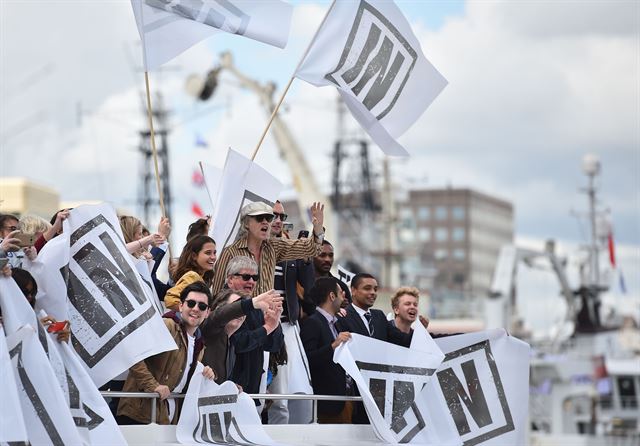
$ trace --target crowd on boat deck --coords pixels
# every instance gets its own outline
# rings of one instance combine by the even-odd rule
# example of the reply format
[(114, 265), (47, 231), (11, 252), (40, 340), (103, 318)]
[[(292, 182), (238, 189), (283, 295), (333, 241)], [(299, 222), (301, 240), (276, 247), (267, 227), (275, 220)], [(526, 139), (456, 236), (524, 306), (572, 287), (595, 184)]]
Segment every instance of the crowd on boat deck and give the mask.
[[(101, 390), (157, 393), (157, 423), (177, 424), (183, 399), (172, 399), (171, 394), (186, 393), (198, 361), (204, 365), (203, 376), (220, 384), (231, 380), (241, 391), (251, 394), (265, 393), (282, 394), (302, 393), (323, 395), (358, 396), (358, 390), (352, 379), (333, 359), (334, 350), (350, 339), (353, 333), (408, 347), (413, 334), (412, 323), (418, 319), (426, 327), (429, 321), (418, 312), (419, 291), (412, 287), (401, 287), (393, 295), (391, 302), (393, 313), (386, 315), (375, 307), (379, 285), (376, 277), (366, 272), (357, 272), (348, 285), (333, 275), (334, 251), (332, 243), (324, 238), (324, 205), (314, 202), (309, 211), (312, 227), (308, 235), (291, 238), (283, 223), (288, 219), (283, 204), (277, 200), (273, 207), (259, 201), (242, 207), (240, 229), (235, 241), (218, 252), (216, 242), (209, 235), (212, 223), (210, 218), (200, 218), (189, 226), (185, 244), (177, 260), (162, 261), (168, 250), (168, 239), (172, 229), (168, 218), (161, 218), (155, 232), (150, 232), (137, 217), (129, 215), (118, 216), (127, 252), (134, 258), (152, 260), (150, 273), (156, 293), (166, 311), (161, 319), (179, 348), (151, 356), (133, 365), (127, 372), (106, 384)], [(0, 263), (2, 276), (13, 278), (33, 308), (38, 293), (37, 274), (29, 268), (46, 244), (61, 233), (71, 210), (63, 208), (48, 221), (33, 215), (0, 214)], [(265, 424), (309, 423), (312, 417), (312, 402), (308, 400), (255, 400), (256, 408)], [(369, 423), (363, 404), (349, 401), (319, 401), (317, 415), (319, 423)], [(143, 424), (151, 422), (151, 399), (107, 398), (119, 424)], [(56, 324), (58, 342), (69, 342), (71, 328), (68, 322), (46, 317), (41, 320), (44, 325)], [(168, 274), (159, 274), (159, 265), (168, 265)]]

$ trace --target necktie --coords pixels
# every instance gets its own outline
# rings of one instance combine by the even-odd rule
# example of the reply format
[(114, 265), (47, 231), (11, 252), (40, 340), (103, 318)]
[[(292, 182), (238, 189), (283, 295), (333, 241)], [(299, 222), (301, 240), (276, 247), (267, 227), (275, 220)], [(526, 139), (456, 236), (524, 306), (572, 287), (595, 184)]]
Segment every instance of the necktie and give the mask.
[(338, 334), (335, 325), (336, 319), (331, 319), (333, 320), (329, 321), (329, 326), (333, 336), (334, 339), (334, 341)]
[(369, 335), (372, 336), (374, 335), (374, 327), (371, 313), (370, 312), (366, 312), (364, 315), (364, 316), (367, 321), (368, 325)]

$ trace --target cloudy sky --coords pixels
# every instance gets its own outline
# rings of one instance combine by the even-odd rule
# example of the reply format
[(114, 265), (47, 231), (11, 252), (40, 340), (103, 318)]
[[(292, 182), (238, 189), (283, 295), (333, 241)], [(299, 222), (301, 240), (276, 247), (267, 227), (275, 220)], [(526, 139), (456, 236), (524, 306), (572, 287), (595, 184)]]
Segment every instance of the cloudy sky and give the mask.
[[(413, 156), (392, 162), (394, 182), (404, 187), (470, 187), (513, 202), (517, 237), (534, 241), (552, 237), (574, 243), (583, 243), (585, 234), (571, 211), (586, 210), (586, 198), (578, 190), (587, 183), (581, 171), (581, 158), (587, 153), (597, 154), (602, 162), (601, 186), (603, 207), (609, 207), (620, 251), (637, 260), (640, 253), (640, 3), (636, 1), (492, 1), (400, 0), (396, 2), (409, 19), (427, 57), (450, 83), (416, 124), (399, 140)], [(62, 200), (106, 200), (135, 212), (139, 173), (138, 132), (144, 125), (140, 45), (129, 1), (0, 1), (0, 176), (24, 176), (59, 190)], [(170, 112), (172, 182), (176, 225), (184, 233), (193, 200), (200, 200), (207, 211), (205, 197), (191, 185), (191, 174), (198, 160), (221, 166), (228, 146), (250, 155), (267, 120), (256, 96), (242, 89), (227, 75), (212, 100), (197, 104), (184, 91), (184, 80), (190, 73), (204, 73), (216, 64), (221, 51), (232, 50), (237, 67), (257, 80), (285, 85), (328, 6), (328, 1), (292, 1), (295, 7), (289, 43), (285, 51), (234, 36), (218, 36), (197, 45), (151, 76), (152, 89), (159, 89)], [(295, 81), (285, 103), (284, 117), (322, 185), (328, 188), (331, 172), (330, 154), (336, 131), (335, 91)], [(268, 136), (256, 160), (291, 188), (288, 167), (280, 160), (274, 141)], [(380, 172), (382, 155), (376, 148), (371, 159), (374, 171)], [(209, 149), (195, 148), (196, 134), (208, 140)], [(640, 275), (637, 268), (627, 274)]]

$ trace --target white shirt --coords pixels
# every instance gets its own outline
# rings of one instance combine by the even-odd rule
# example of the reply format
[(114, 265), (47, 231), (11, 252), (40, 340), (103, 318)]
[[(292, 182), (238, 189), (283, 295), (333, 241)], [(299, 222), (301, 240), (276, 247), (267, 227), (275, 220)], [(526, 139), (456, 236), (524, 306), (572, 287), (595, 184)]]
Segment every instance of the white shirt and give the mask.
[[(174, 389), (172, 389), (172, 393), (178, 393), (182, 391), (185, 386), (187, 382), (188, 373), (193, 359), (194, 350), (195, 342), (195, 337), (187, 334), (187, 358), (184, 370), (182, 376), (180, 380)], [(172, 421), (175, 411), (175, 400), (172, 398), (168, 399), (169, 416), (169, 420)]]
[(366, 328), (369, 333), (370, 336), (371, 334), (369, 327), (369, 321), (366, 319), (365, 314), (367, 314), (371, 315), (370, 311), (368, 310), (364, 310), (352, 303), (353, 308), (354, 308), (361, 318)]

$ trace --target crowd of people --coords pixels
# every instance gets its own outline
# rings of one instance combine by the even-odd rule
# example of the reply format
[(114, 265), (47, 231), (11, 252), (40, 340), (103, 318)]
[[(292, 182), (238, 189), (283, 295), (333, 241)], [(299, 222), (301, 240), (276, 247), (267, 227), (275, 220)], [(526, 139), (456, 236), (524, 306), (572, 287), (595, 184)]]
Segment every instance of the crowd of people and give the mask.
[[(127, 372), (108, 383), (102, 389), (158, 393), (157, 419), (160, 424), (177, 423), (182, 399), (171, 398), (170, 393), (185, 393), (198, 362), (204, 365), (203, 375), (219, 383), (229, 380), (235, 383), (239, 390), (252, 394), (271, 392), (275, 394), (302, 393), (343, 396), (359, 395), (355, 383), (333, 359), (334, 350), (355, 333), (408, 347), (413, 334), (412, 323), (419, 319), (426, 328), (429, 321), (418, 313), (419, 291), (412, 287), (400, 287), (391, 300), (393, 313), (389, 317), (374, 307), (378, 294), (378, 281), (373, 275), (363, 272), (354, 275), (349, 286), (331, 274), (335, 254), (331, 242), (324, 239), (324, 205), (315, 202), (309, 209), (313, 228), (307, 237), (291, 238), (282, 223), (288, 218), (282, 203), (277, 201), (273, 207), (261, 202), (250, 203), (241, 209), (239, 233), (235, 241), (218, 253), (216, 242), (208, 235), (212, 221), (207, 218), (199, 219), (189, 227), (186, 243), (176, 262), (168, 261), (168, 281), (158, 278), (158, 269), (167, 251), (171, 225), (167, 218), (161, 219), (155, 232), (151, 233), (135, 216), (121, 215), (119, 220), (127, 252), (135, 258), (148, 260), (156, 294), (166, 309), (162, 320), (179, 348), (149, 357), (133, 365)], [(48, 221), (35, 216), (0, 214), (0, 265), (3, 277), (13, 277), (27, 300), (34, 306), (38, 290), (37, 281), (29, 272), (29, 267), (49, 240), (60, 234), (71, 209), (62, 209)], [(311, 422), (311, 401), (282, 399), (264, 402), (256, 399), (256, 406), (264, 422), (274, 424)], [(363, 405), (342, 401), (321, 401), (318, 405), (318, 421), (322, 423), (369, 423)], [(151, 422), (151, 399), (121, 398), (110, 402), (119, 424), (142, 424)], [(57, 334), (60, 342), (68, 342), (70, 330), (68, 322), (45, 318), (43, 324), (64, 323)]]

